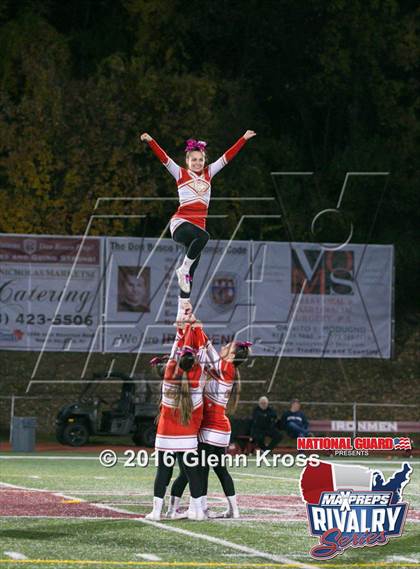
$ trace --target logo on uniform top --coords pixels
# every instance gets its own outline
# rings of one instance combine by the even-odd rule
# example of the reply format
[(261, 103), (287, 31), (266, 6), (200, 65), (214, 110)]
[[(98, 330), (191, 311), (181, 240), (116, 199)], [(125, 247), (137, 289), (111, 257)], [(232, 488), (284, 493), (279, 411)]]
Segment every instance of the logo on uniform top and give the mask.
[(209, 188), (209, 184), (205, 181), (201, 179), (194, 179), (192, 183), (191, 184), (193, 188), (198, 194), (202, 194), (206, 192)]
[(236, 293), (237, 289), (235, 275), (225, 273), (216, 275), (213, 280), (210, 287), (211, 295), (211, 300), (216, 307), (223, 310), (230, 308), (236, 297)]
[(319, 543), (310, 549), (310, 555), (316, 559), (329, 559), (343, 553), (346, 549), (380, 545), (385, 545), (391, 537), (398, 537), (402, 535), (408, 508), (408, 503), (402, 501), (403, 490), (410, 480), (412, 468), (408, 463), (404, 464), (386, 480), (382, 472), (361, 466), (345, 465), (320, 462), (318, 466), (307, 465), (302, 471), (300, 485), (302, 499), (306, 504), (310, 535), (319, 538)]

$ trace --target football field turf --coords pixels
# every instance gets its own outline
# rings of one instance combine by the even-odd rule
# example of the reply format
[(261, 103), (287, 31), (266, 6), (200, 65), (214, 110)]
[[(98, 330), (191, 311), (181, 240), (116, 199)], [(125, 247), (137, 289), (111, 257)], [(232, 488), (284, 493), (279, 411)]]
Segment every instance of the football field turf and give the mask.
[[(300, 467), (256, 467), (254, 460), (245, 467), (232, 468), (242, 516), (240, 520), (217, 519), (201, 522), (187, 520), (150, 522), (141, 517), (150, 511), (155, 467), (124, 467), (121, 460), (113, 469), (100, 466), (98, 455), (51, 452), (27, 455), (4, 452), (0, 454), (0, 569), (23, 567), (37, 569), (69, 567), (148, 567), (156, 569), (167, 567), (314, 567), (371, 567), (420, 567), (420, 462), (409, 460), (413, 468), (411, 481), (404, 490), (404, 500), (410, 504), (410, 510), (402, 537), (391, 539), (386, 546), (348, 550), (329, 561), (315, 561), (309, 555), (309, 549), (319, 541), (309, 536), (305, 508), (299, 496)], [(209, 503), (212, 510), (222, 511), (224, 503), (218, 479), (211, 473), (209, 492)], [(354, 463), (378, 468), (387, 477), (393, 474), (400, 464), (397, 460), (359, 460)]]

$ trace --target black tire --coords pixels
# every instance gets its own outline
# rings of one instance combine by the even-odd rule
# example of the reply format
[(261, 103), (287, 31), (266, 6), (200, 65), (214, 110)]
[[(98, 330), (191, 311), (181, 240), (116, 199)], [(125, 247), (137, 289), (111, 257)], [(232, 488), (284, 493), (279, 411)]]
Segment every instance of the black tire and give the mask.
[(82, 446), (88, 443), (89, 437), (89, 431), (85, 423), (81, 422), (75, 422), (66, 424), (62, 432), (62, 438), (65, 444), (76, 447)]
[(57, 441), (61, 444), (66, 444), (63, 436), (64, 426), (61, 425), (56, 427), (56, 437)]
[(156, 427), (154, 423), (140, 423), (137, 425), (137, 429), (132, 438), (133, 441), (136, 446), (154, 447), (156, 434)]

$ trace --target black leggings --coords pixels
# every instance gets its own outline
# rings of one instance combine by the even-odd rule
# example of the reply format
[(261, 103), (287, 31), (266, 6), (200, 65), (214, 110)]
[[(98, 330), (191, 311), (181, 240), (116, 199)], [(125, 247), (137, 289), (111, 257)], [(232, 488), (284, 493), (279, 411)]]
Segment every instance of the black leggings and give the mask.
[[(227, 496), (231, 496), (235, 495), (235, 490), (233, 480), (226, 467), (221, 463), (221, 458), (226, 452), (225, 448), (205, 443), (199, 443), (199, 452), (201, 457), (201, 452), (204, 451), (205, 455), (216, 455), (219, 459), (219, 465), (212, 467), (222, 486), (224, 494)], [(204, 468), (203, 477), (203, 495), (207, 495), (208, 485), (208, 480), (210, 467), (207, 464)]]
[[(175, 230), (172, 236), (173, 239), (176, 243), (181, 244), (186, 248), (186, 254), (189, 259), (194, 259), (194, 263), (192, 264), (189, 272), (191, 280), (190, 283), (190, 292), (192, 289), (192, 281), (194, 273), (198, 265), (200, 259), (200, 255), (209, 240), (209, 236), (208, 232), (189, 222), (184, 222)], [(180, 290), (180, 298), (189, 298), (191, 293), (186, 293)]]
[(183, 494), (188, 483), (188, 480), (185, 474), (181, 468), (178, 475), (178, 476), (173, 483), (171, 489), (171, 496), (173, 496), (181, 498)]
[[(222, 486), (224, 492), (226, 496), (231, 496), (235, 495), (235, 490), (233, 480), (225, 465), (219, 464), (213, 468)], [(181, 469), (179, 474), (172, 486), (171, 491), (171, 496), (181, 497), (188, 483), (188, 480), (185, 474)], [(199, 443), (199, 450), (200, 462), (203, 451), (206, 457), (211, 454), (218, 456), (220, 462), (220, 457), (225, 454), (225, 448), (203, 443)], [(202, 492), (203, 495), (207, 495), (209, 471), (209, 466), (202, 466), (201, 469), (203, 487)]]
[[(200, 471), (198, 466), (187, 466), (184, 462), (183, 458), (185, 453), (181, 452), (158, 451), (157, 456), (158, 465), (154, 485), (154, 496), (163, 499), (165, 495), (167, 486), (169, 485), (172, 475), (176, 457), (179, 465), (187, 484), (188, 482), (190, 489), (190, 493), (193, 498), (199, 498), (202, 494), (202, 480)], [(164, 455), (168, 455), (168, 462), (165, 464)]]

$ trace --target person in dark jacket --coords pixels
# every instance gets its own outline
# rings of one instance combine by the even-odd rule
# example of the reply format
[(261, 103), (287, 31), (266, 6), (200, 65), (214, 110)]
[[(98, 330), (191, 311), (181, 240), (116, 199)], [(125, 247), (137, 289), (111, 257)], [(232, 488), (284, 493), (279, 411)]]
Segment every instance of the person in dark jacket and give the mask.
[(305, 415), (300, 409), (300, 401), (294, 398), (291, 402), (290, 409), (284, 412), (280, 420), (280, 428), (285, 430), (290, 437), (294, 438), (310, 436), (309, 429), (309, 425)]
[[(269, 405), (269, 401), (267, 397), (263, 396), (259, 398), (258, 405), (253, 412), (251, 428), (251, 438), (261, 450), (270, 450), (274, 449), (280, 440), (282, 435), (276, 427), (277, 415), (276, 411)], [(271, 441), (267, 447), (265, 444), (265, 438), (270, 437)]]

